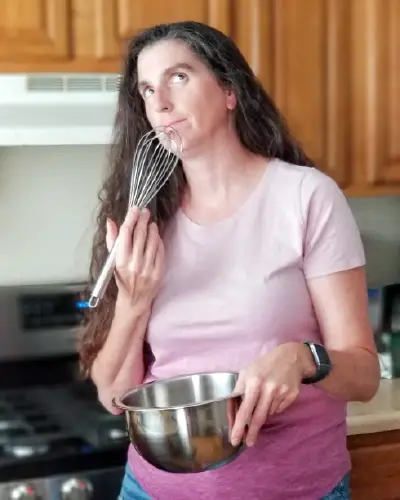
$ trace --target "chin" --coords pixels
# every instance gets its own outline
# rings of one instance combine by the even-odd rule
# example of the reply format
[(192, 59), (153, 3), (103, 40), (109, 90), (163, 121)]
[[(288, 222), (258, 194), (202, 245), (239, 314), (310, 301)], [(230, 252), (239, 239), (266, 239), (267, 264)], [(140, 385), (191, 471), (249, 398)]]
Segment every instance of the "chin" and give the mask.
[(188, 132), (178, 131), (182, 141), (182, 156), (187, 158), (200, 153), (209, 143), (209, 139), (203, 134), (200, 135)]

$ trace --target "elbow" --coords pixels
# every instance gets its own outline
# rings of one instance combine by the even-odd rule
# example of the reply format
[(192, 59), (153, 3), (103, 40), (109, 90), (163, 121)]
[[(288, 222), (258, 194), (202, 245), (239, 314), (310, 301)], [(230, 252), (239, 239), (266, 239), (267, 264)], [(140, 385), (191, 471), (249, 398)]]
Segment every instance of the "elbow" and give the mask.
[(109, 378), (106, 374), (105, 370), (101, 366), (97, 357), (93, 362), (90, 373), (91, 378), (96, 386), (97, 386), (98, 390), (102, 392), (103, 388), (105, 388), (113, 385), (114, 381)]
[(113, 382), (106, 380), (104, 376), (101, 375), (101, 369), (100, 371), (96, 359), (92, 366), (91, 373), (91, 378), (97, 389), (97, 396), (99, 401), (104, 408), (110, 413), (116, 415), (122, 413), (113, 403), (114, 392), (113, 389)]
[(101, 391), (102, 392), (98, 391), (98, 398), (103, 407), (110, 413), (113, 415), (119, 415), (123, 413), (123, 410), (114, 405), (113, 402), (114, 397), (113, 392), (111, 388), (109, 388), (109, 389)]
[(377, 393), (379, 389), (381, 377), (379, 359), (377, 355), (374, 355), (371, 361), (371, 365), (368, 371), (368, 376), (364, 378), (363, 388), (360, 395), (360, 401), (364, 403), (371, 401)]

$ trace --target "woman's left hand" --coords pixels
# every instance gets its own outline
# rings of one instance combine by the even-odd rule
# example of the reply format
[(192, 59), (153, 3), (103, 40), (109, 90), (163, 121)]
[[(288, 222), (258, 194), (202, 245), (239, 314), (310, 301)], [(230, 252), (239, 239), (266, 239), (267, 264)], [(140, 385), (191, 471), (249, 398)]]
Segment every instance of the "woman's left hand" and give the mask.
[(311, 356), (306, 345), (292, 342), (280, 345), (271, 352), (259, 358), (245, 370), (240, 373), (235, 389), (245, 395), (236, 416), (231, 435), (231, 441), (234, 446), (243, 440), (246, 424), (248, 429), (245, 439), (246, 446), (251, 446), (255, 443), (258, 433), (268, 416), (280, 413), (289, 407), (297, 398), (303, 378), (312, 374), (313, 365)]

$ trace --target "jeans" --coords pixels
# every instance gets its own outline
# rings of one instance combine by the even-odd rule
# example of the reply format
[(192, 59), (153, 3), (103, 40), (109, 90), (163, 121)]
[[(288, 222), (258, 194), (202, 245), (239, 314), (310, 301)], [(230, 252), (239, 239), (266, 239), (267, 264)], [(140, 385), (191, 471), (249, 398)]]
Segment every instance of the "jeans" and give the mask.
[(128, 464), (126, 467), (121, 489), (118, 500), (151, 500), (151, 498), (142, 488), (133, 475)]
[[(129, 467), (127, 465), (120, 494), (117, 500), (151, 500), (151, 498), (142, 488), (133, 475)], [(347, 474), (331, 492), (320, 500), (350, 500), (349, 474)]]
[(344, 477), (334, 489), (327, 495), (320, 500), (351, 500), (350, 487), (350, 472), (344, 476)]

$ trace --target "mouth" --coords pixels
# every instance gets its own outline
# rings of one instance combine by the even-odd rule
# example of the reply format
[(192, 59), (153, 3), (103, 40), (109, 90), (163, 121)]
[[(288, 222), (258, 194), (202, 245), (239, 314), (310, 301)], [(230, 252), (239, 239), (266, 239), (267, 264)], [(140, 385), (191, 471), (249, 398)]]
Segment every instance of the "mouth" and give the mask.
[(180, 119), (182, 120), (178, 120), (170, 122), (166, 124), (165, 123), (165, 127), (168, 127), (175, 128), (173, 127), (185, 121), (185, 119)]

